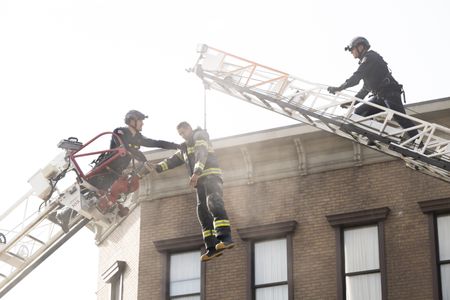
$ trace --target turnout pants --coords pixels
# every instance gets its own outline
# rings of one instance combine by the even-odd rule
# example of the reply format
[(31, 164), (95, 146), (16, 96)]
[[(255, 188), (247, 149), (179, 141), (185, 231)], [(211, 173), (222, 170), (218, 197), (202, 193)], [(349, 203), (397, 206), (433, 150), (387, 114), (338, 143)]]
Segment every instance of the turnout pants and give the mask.
[(207, 249), (214, 248), (218, 242), (224, 239), (230, 238), (231, 233), (229, 220), (224, 206), (222, 185), (223, 185), (221, 178), (215, 175), (209, 175), (200, 179), (197, 185), (197, 214), (199, 222), (202, 228), (204, 242)]
[[(401, 94), (398, 92), (393, 92), (383, 96), (375, 96), (369, 99), (368, 101), (375, 104), (386, 107), (395, 111), (405, 114), (405, 110), (401, 101)], [(380, 109), (370, 106), (366, 104), (362, 104), (355, 109), (355, 113), (364, 117), (373, 115), (381, 111)], [(397, 115), (393, 115), (395, 120), (402, 128), (407, 129), (416, 125), (409, 119)], [(418, 130), (414, 129), (407, 132), (409, 137), (412, 137), (418, 134)]]

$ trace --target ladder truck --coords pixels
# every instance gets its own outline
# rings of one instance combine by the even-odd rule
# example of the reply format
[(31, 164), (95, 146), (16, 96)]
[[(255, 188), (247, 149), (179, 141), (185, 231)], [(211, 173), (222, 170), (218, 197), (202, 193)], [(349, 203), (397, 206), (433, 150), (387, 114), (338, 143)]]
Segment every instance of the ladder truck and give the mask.
[[(281, 71), (200, 43), (197, 49), (199, 56), (194, 66), (186, 71), (195, 73), (203, 82), (205, 89), (213, 89), (255, 105), (347, 139), (403, 160), (410, 168), (445, 181), (450, 182), (450, 129), (443, 126), (425, 121), (355, 97), (345, 92), (338, 92), (334, 95), (327, 92), (327, 85), (310, 82)], [(380, 111), (374, 115), (364, 117), (354, 114), (355, 107), (362, 103), (376, 108)], [(401, 128), (394, 120), (395, 115), (411, 120), (416, 126), (406, 129)], [(409, 137), (406, 133), (413, 129), (417, 129), (419, 134)]]
[[(124, 170), (124, 176), (114, 182), (116, 188), (115, 197), (111, 197), (112, 188), (106, 191), (95, 186), (91, 183), (94, 176), (101, 176), (112, 162), (127, 154), (127, 150), (118, 136), (111, 132), (103, 132), (84, 144), (72, 137), (61, 141), (57, 146), (63, 150), (52, 161), (33, 175), (28, 182), (32, 188), (0, 216), (0, 298), (4, 295), (77, 232), (85, 226), (95, 233), (95, 239), (97, 244), (101, 243), (126, 217), (129, 211), (138, 205), (135, 200), (138, 187), (138, 181), (134, 183), (133, 189), (117, 189), (117, 187), (129, 187), (126, 179), (140, 177), (148, 173), (143, 165)], [(72, 210), (70, 220), (66, 232), (58, 225), (51, 221), (50, 215), (55, 214), (57, 210), (65, 207)], [(113, 135), (120, 142), (120, 146), (113, 149), (108, 148), (100, 141), (109, 141)]]

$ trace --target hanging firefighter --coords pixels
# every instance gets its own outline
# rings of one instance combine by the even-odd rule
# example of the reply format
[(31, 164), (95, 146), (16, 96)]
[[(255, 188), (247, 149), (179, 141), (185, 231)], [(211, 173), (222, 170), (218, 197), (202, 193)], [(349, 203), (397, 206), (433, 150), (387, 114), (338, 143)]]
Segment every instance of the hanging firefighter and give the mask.
[(181, 122), (177, 127), (178, 133), (185, 141), (174, 155), (164, 160), (156, 165), (155, 169), (158, 173), (186, 164), (190, 177), (190, 185), (196, 189), (197, 195), (197, 214), (202, 230), (206, 251), (201, 257), (201, 261), (208, 261), (215, 257), (222, 255), (222, 251), (226, 249), (231, 249), (234, 245), (231, 235), (230, 223), (224, 206), (222, 184), (222, 172), (219, 166), (217, 158), (210, 142), (208, 133), (200, 128), (193, 130), (189, 123), (185, 122)]

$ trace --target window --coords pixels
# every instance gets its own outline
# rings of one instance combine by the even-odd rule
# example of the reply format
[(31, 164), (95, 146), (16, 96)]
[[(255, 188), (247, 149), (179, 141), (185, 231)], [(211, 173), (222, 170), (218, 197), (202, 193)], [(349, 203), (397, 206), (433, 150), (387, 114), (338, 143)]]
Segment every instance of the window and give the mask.
[(343, 230), (344, 240), (344, 263), (346, 299), (382, 299), (381, 294), (381, 274), (379, 260), (379, 246), (378, 227), (376, 226), (349, 228)]
[(200, 300), (201, 290), (201, 281), (200, 277), (201, 271), (201, 263), (199, 259), (200, 255), (200, 250), (188, 252), (178, 253), (170, 255), (170, 276), (169, 274), (170, 286), (169, 293), (170, 299), (187, 300)]
[(356, 300), (360, 299), (375, 300), (382, 300), (387, 298), (387, 292), (385, 274), (384, 241), (384, 220), (390, 211), (388, 207), (381, 208), (347, 213), (327, 216), (329, 223), (336, 228), (337, 273), (338, 299)]
[(292, 235), (297, 225), (297, 221), (290, 221), (280, 223), (244, 228), (237, 230), (241, 239), (248, 242), (248, 270), (249, 274), (248, 291), (248, 300), (290, 300), (294, 299), (293, 290), (293, 272), (292, 267), (293, 263), (292, 246)]
[(122, 300), (123, 292), (122, 293), (123, 287), (123, 274), (120, 274), (120, 275), (112, 279), (110, 283), (111, 283), (111, 295), (110, 299), (113, 300)]
[(445, 198), (443, 199), (439, 199), (424, 201), (418, 203), (423, 213), (428, 214), (429, 218), (429, 223), (432, 259), (433, 263), (432, 267), (433, 279), (433, 299), (446, 300), (450, 300), (450, 198)]
[(438, 245), (438, 254), (439, 252), (438, 262), (441, 280), (440, 280), (442, 295), (442, 299), (446, 300), (450, 300), (450, 214), (445, 215), (441, 215), (437, 216), (437, 221)]
[(113, 265), (106, 270), (102, 275), (103, 281), (110, 284), (110, 300), (123, 300), (123, 283), (124, 271), (127, 264), (123, 261), (116, 261)]
[(287, 258), (287, 238), (264, 241), (254, 243), (254, 261), (253, 266), (255, 275), (253, 289), (255, 290), (256, 300), (284, 299), (288, 299)]
[(162, 290), (162, 298), (169, 300), (204, 300), (205, 294), (204, 290), (205, 282), (205, 263), (202, 264), (200, 260), (201, 250), (203, 246), (203, 239), (201, 235), (197, 235), (179, 238), (156, 241), (154, 243), (156, 248), (162, 255), (164, 274), (161, 274), (165, 280)]

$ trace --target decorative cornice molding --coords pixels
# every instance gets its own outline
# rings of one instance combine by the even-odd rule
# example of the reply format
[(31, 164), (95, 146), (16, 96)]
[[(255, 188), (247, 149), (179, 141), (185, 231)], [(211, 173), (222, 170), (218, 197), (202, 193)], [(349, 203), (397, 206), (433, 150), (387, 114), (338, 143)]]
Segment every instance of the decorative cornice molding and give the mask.
[(237, 229), (238, 234), (242, 240), (254, 240), (270, 238), (282, 237), (295, 231), (297, 225), (297, 221), (286, 221), (288, 222), (283, 222), (265, 225), (261, 225), (244, 228)]
[(123, 273), (124, 270), (126, 266), (126, 262), (124, 261), (116, 261), (113, 265), (109, 267), (106, 271), (101, 274), (101, 276), (102, 280), (106, 283), (110, 283), (113, 278), (118, 275), (122, 273)]
[(249, 184), (253, 184), (254, 183), (253, 180), (253, 165), (250, 154), (247, 148), (248, 147), (241, 147), (240, 149), (245, 163), (247, 174), (248, 185)]
[(390, 211), (389, 207), (383, 207), (381, 208), (371, 209), (352, 212), (338, 214), (325, 216), (332, 227), (337, 226), (349, 226), (360, 225), (377, 222), (386, 219)]
[(300, 137), (296, 137), (298, 138), (294, 138), (294, 142), (296, 149), (297, 156), (298, 162), (298, 168), (301, 176), (302, 175), (308, 175), (307, 166), (306, 152), (304, 148), (301, 140)]
[(422, 201), (418, 202), (418, 204), (420, 207), (423, 213), (437, 213), (446, 212), (450, 211), (450, 198), (441, 198), (443, 199), (438, 199)]
[(170, 239), (162, 240), (155, 241), (153, 242), (158, 252), (174, 252), (190, 250), (195, 249), (199, 249), (203, 244), (203, 240), (202, 235), (191, 235), (193, 236), (188, 236)]

